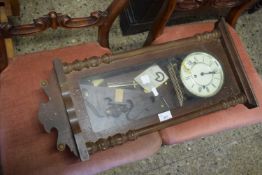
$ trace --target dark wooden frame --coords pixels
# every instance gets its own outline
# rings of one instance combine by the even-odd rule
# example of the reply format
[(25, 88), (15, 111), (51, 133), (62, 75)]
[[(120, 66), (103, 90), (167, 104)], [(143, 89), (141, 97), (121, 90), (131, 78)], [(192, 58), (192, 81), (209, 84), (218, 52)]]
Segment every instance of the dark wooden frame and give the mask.
[[(188, 21), (193, 21), (203, 19), (207, 19), (214, 18), (217, 16), (225, 16), (227, 21), (231, 26), (235, 27), (236, 22), (240, 15), (254, 4), (257, 0), (242, 0), (243, 2), (239, 0), (225, 0), (219, 1), (211, 0), (193, 1), (187, 0), (185, 1), (173, 1), (168, 3), (174, 2), (175, 4), (174, 10), (170, 11), (166, 9), (165, 11), (170, 13), (167, 21), (169, 25), (174, 24), (179, 24)], [(142, 1), (136, 0), (138, 2), (133, 2), (133, 0), (129, 0), (129, 4), (120, 15), (120, 24), (122, 31), (123, 35), (130, 35), (142, 32), (151, 29), (151, 26), (154, 25), (152, 18), (152, 15), (156, 13), (159, 15), (165, 6), (166, 2), (162, 4), (162, 8), (156, 8), (160, 5), (160, 0), (152, 2), (152, 4), (146, 0)], [(138, 11), (143, 7), (145, 9), (143, 13)], [(140, 14), (145, 14), (143, 15), (136, 15), (137, 13)], [(209, 12), (213, 10), (215, 12)], [(207, 14), (209, 16), (203, 16)], [(138, 19), (141, 16), (142, 19)], [(215, 15), (213, 16), (209, 14)]]
[[(88, 160), (90, 154), (105, 150), (115, 146), (120, 145), (128, 141), (132, 141), (141, 136), (193, 119), (197, 117), (234, 106), (238, 104), (243, 104), (250, 109), (258, 106), (257, 102), (235, 47), (224, 20), (222, 19), (217, 25), (217, 27), (211, 32), (196, 35), (196, 36), (175, 41), (159, 45), (152, 46), (120, 54), (112, 55), (104, 55), (100, 57), (95, 57), (83, 60), (77, 60), (72, 63), (61, 63), (58, 59), (54, 61), (54, 71), (49, 81), (43, 81), (42, 86), (49, 97), (49, 102), (41, 105), (39, 112), (39, 119), (44, 126), (47, 132), (50, 132), (52, 128), (56, 128), (58, 131), (57, 150), (63, 151), (67, 145), (75, 155), (79, 156), (81, 160)], [(233, 73), (226, 75), (233, 78), (237, 85), (237, 89), (233, 89), (229, 98), (225, 99), (223, 95), (216, 97), (213, 103), (203, 103), (205, 107), (195, 109), (193, 105), (188, 108), (180, 115), (175, 118), (156, 124), (151, 124), (142, 128), (130, 130), (125, 133), (119, 133), (113, 136), (106, 138), (101, 138), (94, 142), (87, 141), (85, 135), (88, 130), (82, 131), (77, 113), (81, 113), (81, 95), (73, 92), (79, 85), (79, 79), (85, 75), (96, 74), (134, 65), (157, 58), (165, 58), (171, 55), (182, 53), (187, 49), (191, 49), (199, 45), (209, 45), (208, 48), (218, 47), (213, 45), (209, 42), (220, 42), (219, 48), (224, 50), (224, 55), (221, 53), (215, 53), (227, 59), (228, 65), (227, 71)]]

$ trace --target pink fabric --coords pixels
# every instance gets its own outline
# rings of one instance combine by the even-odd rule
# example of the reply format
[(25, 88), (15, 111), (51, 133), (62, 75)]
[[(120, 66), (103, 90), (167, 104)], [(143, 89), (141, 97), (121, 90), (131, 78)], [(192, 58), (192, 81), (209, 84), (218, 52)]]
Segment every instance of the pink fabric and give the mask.
[(4, 174), (45, 174), (94, 174), (126, 163), (145, 158), (157, 151), (160, 147), (162, 142), (158, 133), (153, 133), (149, 135), (142, 137), (137, 140), (100, 153), (94, 154), (89, 161), (81, 162), (69, 151), (63, 152), (56, 151), (56, 133), (47, 134), (38, 120), (37, 115), (40, 102), (45, 101), (46, 97), (40, 86), (40, 80), (48, 80), (52, 67), (52, 60), (55, 58), (61, 58), (65, 61), (71, 62), (76, 59), (82, 59), (86, 57), (97, 56), (110, 52), (109, 50), (101, 47), (96, 43), (90, 43), (77, 46), (54, 50), (54, 51), (41, 52), (17, 57), (0, 76), (0, 148), (1, 162)]
[[(164, 144), (173, 144), (212, 134), (229, 129), (239, 127), (246, 125), (257, 123), (262, 121), (262, 111), (261, 107), (249, 110), (242, 105), (238, 105), (234, 107), (227, 110), (220, 111), (209, 115), (206, 115), (179, 125), (167, 128), (160, 131), (161, 136)], [(159, 37), (154, 43), (161, 43), (186, 37), (191, 36), (197, 33), (201, 33), (205, 31), (210, 31), (214, 28), (214, 23), (210, 22), (205, 23), (198, 23), (181, 25), (172, 27), (166, 28), (162, 36)], [(241, 41), (236, 32), (233, 28), (229, 27), (229, 29), (244, 66), (254, 90), (257, 98), (260, 104), (262, 103), (262, 82), (253, 65)]]
[(158, 44), (176, 40), (184, 38), (190, 37), (196, 34), (200, 34), (204, 32), (209, 32), (213, 30), (214, 28), (214, 22), (196, 22), (194, 23), (185, 24), (181, 25), (177, 25), (172, 27), (166, 27), (164, 30), (163, 34), (158, 37), (152, 44)]

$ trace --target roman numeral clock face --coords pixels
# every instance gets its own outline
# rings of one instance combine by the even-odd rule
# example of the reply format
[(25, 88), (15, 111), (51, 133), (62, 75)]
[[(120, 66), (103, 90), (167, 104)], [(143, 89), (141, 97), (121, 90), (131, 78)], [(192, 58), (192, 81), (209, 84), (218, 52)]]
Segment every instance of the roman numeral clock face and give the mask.
[(180, 70), (180, 77), (182, 81), (183, 84), (188, 91), (194, 95), (200, 97), (211, 97), (217, 94), (220, 90), (223, 84), (224, 80), (224, 75), (223, 70), (221, 65), (215, 57), (207, 53), (201, 52), (194, 52), (185, 57), (183, 61), (182, 62)]

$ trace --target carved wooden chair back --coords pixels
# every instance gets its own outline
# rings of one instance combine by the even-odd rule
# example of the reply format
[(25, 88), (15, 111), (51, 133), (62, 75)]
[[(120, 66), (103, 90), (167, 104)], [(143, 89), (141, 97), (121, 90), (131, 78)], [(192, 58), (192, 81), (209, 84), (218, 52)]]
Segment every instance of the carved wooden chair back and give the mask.
[[(49, 28), (56, 29), (60, 27), (66, 29), (74, 29), (85, 28), (93, 26), (98, 26), (98, 43), (103, 47), (109, 48), (109, 32), (113, 23), (117, 17), (128, 4), (129, 0), (113, 0), (109, 7), (104, 11), (96, 11), (91, 13), (89, 17), (73, 18), (63, 14), (52, 11), (46, 15), (42, 17), (33, 20), (33, 23), (29, 24), (14, 26), (8, 22), (7, 17), (8, 13), (1, 15), (3, 16), (0, 25), (0, 72), (6, 68), (8, 64), (8, 60), (13, 56), (12, 50), (12, 38), (19, 36), (28, 36), (36, 34), (44, 31)], [(153, 29), (148, 35), (145, 45), (148, 45), (154, 40), (161, 30), (165, 26), (166, 20), (161, 20), (164, 18), (169, 18), (169, 16), (164, 16), (170, 14), (168, 13), (163, 14), (163, 10), (166, 10), (167, 6), (169, 11), (173, 11), (175, 6), (176, 0), (165, 0), (160, 14), (157, 19)], [(5, 9), (2, 5), (1, 12), (5, 11), (7, 7)]]
[[(8, 59), (14, 55), (8, 53), (8, 47), (11, 47), (12, 43), (10, 38), (18, 36), (26, 36), (31, 35), (45, 31), (49, 28), (56, 29), (60, 27), (67, 29), (75, 29), (84, 28), (92, 26), (98, 26), (98, 43), (103, 47), (109, 48), (109, 32), (113, 23), (117, 17), (128, 4), (129, 0), (113, 0), (109, 7), (104, 11), (98, 11), (92, 12), (89, 17), (72, 18), (67, 15), (60, 14), (53, 11), (42, 17), (35, 19), (33, 23), (24, 25), (14, 26), (7, 22), (7, 18), (0, 20), (1, 24), (0, 25), (0, 72), (7, 67), (8, 63)], [(177, 3), (184, 1), (185, 0), (164, 0), (161, 7), (159, 12), (156, 18), (144, 44), (144, 46), (150, 45), (158, 36), (162, 34), (163, 30), (169, 19), (175, 9)], [(256, 0), (244, 1), (244, 2), (241, 6), (232, 9), (227, 18), (227, 22), (233, 26), (236, 24), (236, 20), (244, 10), (256, 2)], [(18, 2), (17, 0), (13, 0), (13, 1)], [(3, 9), (1, 7), (1, 12)]]

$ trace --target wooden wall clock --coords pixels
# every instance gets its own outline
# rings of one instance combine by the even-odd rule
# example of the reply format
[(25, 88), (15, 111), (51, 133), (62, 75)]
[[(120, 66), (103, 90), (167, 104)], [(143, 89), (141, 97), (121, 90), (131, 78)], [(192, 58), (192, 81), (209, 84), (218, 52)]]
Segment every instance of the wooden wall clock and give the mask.
[(39, 119), (48, 133), (53, 128), (58, 129), (57, 149), (63, 151), (66, 146), (77, 156), (82, 160), (88, 160), (90, 155), (95, 153), (129, 141), (134, 140), (140, 136), (187, 121), (205, 114), (225, 109), (238, 104), (243, 104), (248, 108), (257, 107), (257, 103), (239, 57), (226, 26), (225, 22), (222, 18), (213, 31), (159, 45), (150, 46), (145, 48), (114, 55), (107, 55), (81, 60), (77, 60), (72, 63), (63, 63), (58, 59), (54, 60), (54, 69), (49, 81), (43, 81), (42, 86), (49, 98), (49, 102), (41, 104), (39, 112)]

